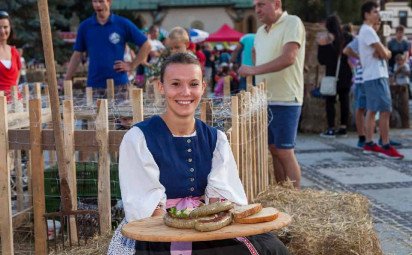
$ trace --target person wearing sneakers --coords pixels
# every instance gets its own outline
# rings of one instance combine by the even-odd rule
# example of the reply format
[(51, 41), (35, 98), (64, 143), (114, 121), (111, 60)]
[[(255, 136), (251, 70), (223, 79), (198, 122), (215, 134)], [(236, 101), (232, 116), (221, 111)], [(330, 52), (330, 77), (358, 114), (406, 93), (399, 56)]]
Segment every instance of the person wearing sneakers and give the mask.
[[(359, 60), (356, 64), (354, 74), (354, 89), (355, 107), (356, 111), (355, 116), (356, 127), (359, 138), (356, 146), (363, 149), (366, 141), (365, 122), (366, 102), (366, 97), (365, 92), (363, 86), (363, 81), (362, 77), (363, 73), (363, 69), (359, 59), (359, 44), (358, 37), (353, 40), (344, 48), (343, 53), (348, 56)], [(376, 32), (380, 30), (381, 24), (380, 20), (372, 26)], [(395, 146), (401, 146), (400, 142), (390, 139), (390, 145)], [(378, 144), (382, 146), (382, 139), (380, 138)]]
[[(372, 26), (379, 21), (379, 16), (378, 3), (370, 1), (363, 4), (361, 8), (361, 14), (364, 22), (360, 29), (359, 36), (359, 54), (363, 69), (363, 73), (362, 77), (364, 82), (364, 87), (366, 99), (366, 116), (365, 120), (366, 142), (362, 151), (367, 154), (376, 153), (382, 156), (395, 159), (402, 159), (404, 156), (397, 151), (389, 142), (389, 120), (392, 107), (391, 97), (389, 87), (387, 61), (391, 56), (390, 52), (381, 42), (376, 32)], [(382, 138), (382, 148), (373, 142), (373, 136), (375, 120), (375, 114), (380, 111), (379, 126), (380, 134)]]

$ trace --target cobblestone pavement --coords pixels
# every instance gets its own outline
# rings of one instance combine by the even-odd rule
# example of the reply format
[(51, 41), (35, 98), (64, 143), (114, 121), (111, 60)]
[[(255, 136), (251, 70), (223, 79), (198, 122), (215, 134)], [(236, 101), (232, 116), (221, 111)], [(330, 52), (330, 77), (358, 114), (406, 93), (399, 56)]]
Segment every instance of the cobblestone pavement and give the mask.
[(412, 129), (407, 130), (391, 130), (391, 135), (394, 140), (401, 141), (403, 145), (398, 150), (406, 156), (403, 160), (395, 160), (385, 159), (372, 155), (364, 155), (361, 149), (356, 148), (357, 138), (356, 133), (350, 134), (347, 138), (326, 139), (313, 134), (309, 135), (299, 134), (296, 149), (297, 157), (302, 169), (302, 187), (340, 191), (356, 192), (367, 196), (371, 202), (371, 210), (374, 220), (375, 227), (379, 235), (385, 254), (412, 255)]

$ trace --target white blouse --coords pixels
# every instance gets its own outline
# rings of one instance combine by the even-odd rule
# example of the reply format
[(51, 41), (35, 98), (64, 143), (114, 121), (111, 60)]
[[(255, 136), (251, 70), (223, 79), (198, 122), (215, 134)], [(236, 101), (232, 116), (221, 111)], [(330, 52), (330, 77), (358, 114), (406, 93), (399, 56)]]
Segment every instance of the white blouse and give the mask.
[[(129, 222), (140, 219), (150, 217), (159, 203), (166, 204), (166, 198), (165, 187), (159, 182), (160, 171), (154, 159), (147, 146), (143, 132), (137, 127), (132, 127), (125, 135), (120, 146), (119, 169), (119, 179), (126, 220)], [(218, 131), (216, 147), (213, 153), (212, 166), (208, 179), (205, 195), (207, 204), (209, 198), (213, 197), (226, 199), (240, 205), (247, 205), (247, 198), (239, 177), (236, 163), (226, 136), (222, 131)]]

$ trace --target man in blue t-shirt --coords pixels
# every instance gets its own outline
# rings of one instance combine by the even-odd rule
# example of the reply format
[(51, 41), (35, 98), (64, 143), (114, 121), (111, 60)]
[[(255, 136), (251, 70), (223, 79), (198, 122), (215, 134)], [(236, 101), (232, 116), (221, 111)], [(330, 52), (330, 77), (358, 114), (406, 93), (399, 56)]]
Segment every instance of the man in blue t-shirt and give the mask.
[[(115, 86), (128, 85), (128, 79), (127, 73), (146, 61), (149, 52), (151, 48), (146, 36), (129, 20), (125, 18), (111, 13), (110, 9), (112, 0), (91, 0), (95, 14), (82, 22), (79, 27), (72, 57), (71, 57), (65, 79), (70, 81), (74, 73), (81, 60), (82, 55), (85, 51), (89, 59), (89, 66), (87, 84), (88, 87), (99, 88), (106, 88), (106, 79), (114, 79)], [(132, 43), (140, 48), (136, 58), (129, 62), (124, 62), (124, 55), (126, 43)]]

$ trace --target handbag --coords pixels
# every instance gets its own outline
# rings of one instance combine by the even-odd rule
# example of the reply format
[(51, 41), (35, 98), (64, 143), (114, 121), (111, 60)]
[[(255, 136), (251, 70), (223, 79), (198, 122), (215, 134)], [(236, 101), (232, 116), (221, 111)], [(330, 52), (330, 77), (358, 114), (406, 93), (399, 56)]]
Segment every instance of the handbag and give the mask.
[(337, 67), (335, 76), (324, 76), (321, 81), (320, 88), (320, 93), (325, 96), (335, 96), (337, 92), (337, 88), (336, 90), (338, 78), (340, 67), (341, 59), (340, 55), (337, 63)]

